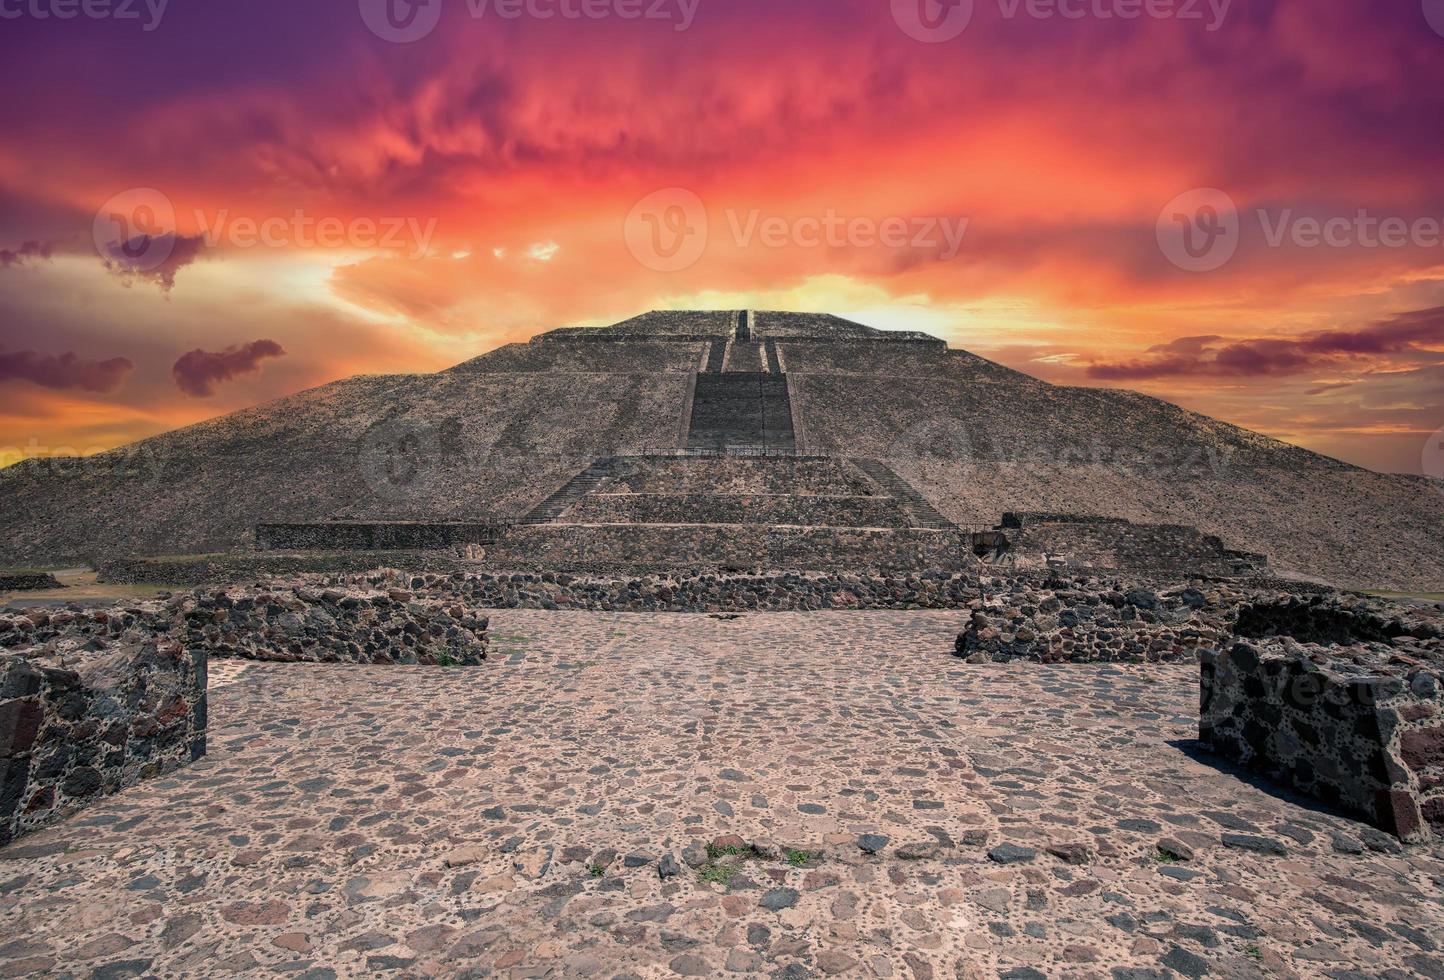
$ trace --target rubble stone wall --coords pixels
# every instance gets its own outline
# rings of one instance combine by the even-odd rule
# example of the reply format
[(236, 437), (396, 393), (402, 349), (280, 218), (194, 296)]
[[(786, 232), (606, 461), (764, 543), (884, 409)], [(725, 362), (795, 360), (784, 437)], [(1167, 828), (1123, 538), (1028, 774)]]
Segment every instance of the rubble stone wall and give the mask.
[(565, 521), (579, 523), (712, 524), (790, 525), (795, 526), (882, 528), (905, 527), (908, 523), (907, 516), (893, 498), (878, 496), (834, 497), (781, 494), (595, 494), (586, 496), (565, 514)]
[(373, 587), (394, 584), (428, 594), (456, 597), (461, 602), (492, 608), (561, 609), (637, 612), (706, 612), (805, 611), (829, 609), (965, 609), (977, 596), (977, 576), (970, 573), (927, 572), (895, 576), (839, 573), (689, 574), (636, 576), (576, 575), (564, 573), (487, 573), (449, 576), (415, 576), (404, 572), (382, 571), (368, 575), (337, 578), (339, 582)]
[(468, 544), (480, 545), (495, 541), (504, 527), (495, 522), (345, 522), (263, 523), (257, 527), (257, 547), (262, 550), (380, 550), (445, 549)]
[(732, 569), (803, 570), (930, 569), (956, 571), (976, 565), (976, 560), (957, 533), (924, 529), (817, 528), (728, 525), (536, 525), (515, 527), (494, 546), (486, 548), (486, 565), (498, 569), (544, 569), (558, 571), (645, 571), (665, 569)]
[(969, 626), (957, 637), (956, 654), (977, 662), (1022, 660), (1046, 663), (1145, 662), (1187, 662), (1195, 660), (1201, 651), (1214, 649), (1229, 639), (1225, 618), (1204, 593), (1192, 587), (1160, 594), (1145, 588), (1095, 587), (1061, 583), (1056, 587), (1038, 587), (1016, 582), (1008, 592), (975, 602)]
[(207, 717), (207, 655), (164, 638), (96, 650), (85, 650), (63, 657), (0, 653), (0, 846), (99, 798), (185, 765), (205, 754)]
[(40, 572), (18, 572), (14, 573), (0, 573), (0, 592), (9, 591), (25, 591), (61, 588), (61, 584), (52, 574)]
[(1339, 661), (1320, 664), (1298, 653), (1240, 643), (1225, 651), (1205, 653), (1201, 661), (1200, 740), (1214, 752), (1267, 775), (1303, 793), (1350, 812), (1407, 841), (1422, 841), (1444, 831), (1444, 701), (1437, 669), (1411, 667), (1397, 675), (1362, 668), (1360, 673), (1346, 673)]
[(1233, 575), (1254, 571), (1265, 563), (1263, 556), (1229, 551), (1220, 539), (1183, 524), (1136, 524), (1117, 518), (1068, 515), (1006, 514), (1002, 526), (1019, 567), (1045, 564), (1050, 557), (1059, 558), (1068, 568), (1112, 568), (1139, 572), (1185, 570), (1202, 574)]
[(188, 647), (209, 649), (214, 655), (273, 661), (371, 664), (478, 665), (486, 659), (489, 620), (460, 605), (418, 600), (403, 590), (363, 593), (303, 587), (199, 591), (172, 602), (170, 610), (178, 619), (180, 633)]

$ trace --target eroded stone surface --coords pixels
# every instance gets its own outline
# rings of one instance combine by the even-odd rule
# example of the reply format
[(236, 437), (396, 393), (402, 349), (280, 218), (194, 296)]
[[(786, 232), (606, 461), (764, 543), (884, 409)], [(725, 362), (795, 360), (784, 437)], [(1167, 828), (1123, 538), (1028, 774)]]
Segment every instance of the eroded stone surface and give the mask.
[[(213, 678), (211, 754), (181, 772), (127, 791), (0, 853), (0, 974), (205, 975), (796, 976), (1433, 976), (1444, 970), (1440, 848), (1393, 846), (1356, 822), (1306, 808), (1189, 755), (1198, 717), (1193, 666), (965, 664), (948, 655), (960, 626), (958, 612), (750, 614), (737, 619), (509, 610), (492, 616), (493, 657), (474, 668), (228, 663)], [(1032, 860), (999, 865), (988, 853), (1003, 845), (1035, 851)], [(874, 856), (857, 845), (862, 833), (890, 839)], [(1276, 843), (1226, 847), (1225, 837)]]

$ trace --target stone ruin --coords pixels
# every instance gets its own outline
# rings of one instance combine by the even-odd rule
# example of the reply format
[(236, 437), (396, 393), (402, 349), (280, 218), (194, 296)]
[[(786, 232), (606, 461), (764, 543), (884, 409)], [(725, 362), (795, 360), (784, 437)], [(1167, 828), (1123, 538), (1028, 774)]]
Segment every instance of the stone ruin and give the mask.
[(205, 754), (208, 664), (215, 657), (302, 663), (473, 666), (484, 663), (488, 647), (488, 619), (456, 602), (443, 602), (401, 589), (343, 589), (279, 583), (264, 587), (208, 590), (104, 609), (28, 610), (19, 614), (0, 614), (0, 846), (102, 797), (182, 766)]
[(23, 833), (42, 827), (97, 799), (189, 763), (205, 753), (207, 716), (207, 654), (162, 638), (140, 641), (128, 640), (103, 649), (87, 642), (85, 651), (66, 656), (35, 649), (0, 654), (0, 820), (0, 846)]
[(1247, 603), (1236, 613), (1233, 641), (1201, 655), (1200, 741), (1211, 750), (1303, 793), (1363, 818), (1407, 841), (1423, 841), (1444, 830), (1444, 610), (1422, 606), (1390, 608), (1377, 600), (1311, 597)]

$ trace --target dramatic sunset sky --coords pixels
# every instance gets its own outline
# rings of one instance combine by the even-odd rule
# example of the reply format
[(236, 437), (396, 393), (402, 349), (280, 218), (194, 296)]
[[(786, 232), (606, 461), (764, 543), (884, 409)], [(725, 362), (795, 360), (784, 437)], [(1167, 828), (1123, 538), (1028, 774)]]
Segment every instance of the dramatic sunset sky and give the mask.
[[(1015, 0), (975, 0), (966, 30), (942, 39), (967, 6), (900, 0), (588, 0), (592, 16), (572, 17), (584, 0), (528, 0), (516, 18), (478, 0), (431, 0), (442, 16), (419, 41), (396, 43), (370, 0), (136, 0), (133, 17), (76, 15), (81, 0), (0, 0), (0, 454), (96, 451), (352, 374), (435, 370), (555, 326), (607, 323), (652, 308), (783, 308), (834, 312), (882, 327), (921, 329), (1050, 382), (1132, 388), (1375, 469), (1420, 473), (1423, 447), (1444, 416), (1444, 0), (1233, 0), (1072, 0), (1069, 18)], [(1166, 232), (1185, 214), (1202, 236), (1216, 211), (1196, 210), (1198, 188), (1219, 189), (1238, 207), (1238, 234), (1195, 239), (1237, 251), (1171, 261)], [(647, 235), (675, 234), (683, 217), (694, 262), (649, 261)], [(170, 232), (163, 261), (113, 228), (116, 213), (136, 232)], [(909, 229), (901, 243), (865, 234), (891, 221)], [(1328, 240), (1314, 245), (1307, 219), (1333, 222)], [(1185, 7), (1201, 16), (1104, 16)], [(270, 223), (267, 243), (251, 244), (246, 221)], [(852, 231), (833, 238), (815, 232), (830, 216)], [(940, 232), (967, 223), (955, 255)]]

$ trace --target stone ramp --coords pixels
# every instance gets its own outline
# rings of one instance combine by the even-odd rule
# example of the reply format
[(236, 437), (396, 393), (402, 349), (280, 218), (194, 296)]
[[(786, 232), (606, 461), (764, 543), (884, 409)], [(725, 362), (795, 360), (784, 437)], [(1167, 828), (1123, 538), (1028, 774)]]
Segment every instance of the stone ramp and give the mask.
[(871, 459), (853, 459), (852, 462), (872, 479), (889, 495), (898, 501), (911, 516), (916, 527), (947, 529), (957, 526), (935, 509), (932, 504), (905, 480), (888, 466), (880, 461)]

